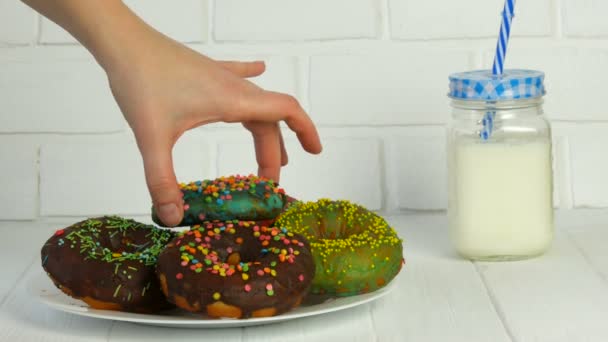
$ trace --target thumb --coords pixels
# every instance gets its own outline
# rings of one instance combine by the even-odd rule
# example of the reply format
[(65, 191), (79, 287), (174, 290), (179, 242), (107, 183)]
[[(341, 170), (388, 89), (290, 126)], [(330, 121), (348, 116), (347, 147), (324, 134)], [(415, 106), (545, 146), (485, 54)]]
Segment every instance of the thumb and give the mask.
[(146, 178), (146, 182), (152, 199), (154, 208), (156, 215), (165, 226), (172, 227), (177, 225), (182, 221), (183, 215), (182, 193), (179, 189), (174, 171), (171, 150), (171, 146), (166, 146), (150, 145), (140, 149), (142, 153)]
[(219, 63), (222, 67), (235, 74), (239, 76), (244, 78), (255, 77), (261, 75), (265, 70), (265, 63), (261, 61), (246, 62), (232, 61), (219, 61)]

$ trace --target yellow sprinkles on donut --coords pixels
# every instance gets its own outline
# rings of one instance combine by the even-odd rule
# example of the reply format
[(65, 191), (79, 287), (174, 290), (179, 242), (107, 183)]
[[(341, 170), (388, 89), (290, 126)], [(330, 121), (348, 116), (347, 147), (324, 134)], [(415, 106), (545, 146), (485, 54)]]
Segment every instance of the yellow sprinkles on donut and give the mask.
[(402, 241), (392, 227), (380, 216), (348, 201), (333, 201), (329, 199), (322, 199), (316, 202), (301, 202), (291, 207), (277, 219), (276, 225), (302, 235), (309, 241), (316, 266), (316, 272), (311, 291), (315, 293), (326, 293), (340, 295), (353, 295), (378, 289), (392, 280), (400, 270), (403, 261), (402, 252)]

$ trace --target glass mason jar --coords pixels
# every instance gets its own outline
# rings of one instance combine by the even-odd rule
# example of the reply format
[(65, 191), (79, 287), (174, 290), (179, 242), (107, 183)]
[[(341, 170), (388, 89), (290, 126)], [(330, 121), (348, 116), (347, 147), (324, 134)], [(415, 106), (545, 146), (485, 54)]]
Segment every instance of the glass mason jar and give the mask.
[(530, 70), (507, 70), (499, 77), (492, 75), (491, 71), (481, 70), (454, 74), (450, 76), (450, 91), (449, 96), (452, 100), (452, 119), (448, 127), (448, 212), (450, 231), (453, 243), (459, 254), (468, 259), (496, 261), (523, 259), (543, 254), (550, 246), (553, 236), (553, 196), (551, 130), (548, 122), (543, 115), (544, 73)]

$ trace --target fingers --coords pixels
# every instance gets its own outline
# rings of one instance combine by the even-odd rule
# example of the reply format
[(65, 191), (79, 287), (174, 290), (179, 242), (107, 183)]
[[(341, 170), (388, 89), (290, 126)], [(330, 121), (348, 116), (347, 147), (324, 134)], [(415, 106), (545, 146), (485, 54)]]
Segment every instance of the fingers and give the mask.
[(280, 169), (282, 165), (282, 149), (280, 131), (278, 123), (254, 122), (252, 123), (246, 123), (245, 127), (252, 132), (258, 166), (258, 175), (267, 178), (272, 179), (278, 182), (280, 177)]
[(246, 78), (258, 76), (262, 74), (265, 70), (265, 63), (261, 61), (248, 62), (228, 61), (218, 61), (219, 64), (224, 68), (241, 77)]
[(281, 149), (281, 166), (286, 166), (288, 163), (288, 155), (286, 150), (282, 133), (279, 128), (280, 147)]
[(181, 222), (183, 215), (182, 194), (178, 187), (177, 180), (174, 172), (171, 151), (172, 145), (169, 143), (162, 145), (156, 143), (147, 145), (140, 145), (140, 150), (143, 158), (147, 184), (151, 195), (154, 207), (159, 218), (166, 226), (175, 226)]
[(255, 122), (263, 121), (270, 122), (285, 121), (289, 128), (295, 132), (303, 148), (310, 153), (317, 154), (321, 152), (322, 147), (318, 133), (314, 124), (295, 98), (289, 95), (273, 92), (260, 90), (251, 92), (243, 97), (235, 110), (234, 116), (236, 121)]

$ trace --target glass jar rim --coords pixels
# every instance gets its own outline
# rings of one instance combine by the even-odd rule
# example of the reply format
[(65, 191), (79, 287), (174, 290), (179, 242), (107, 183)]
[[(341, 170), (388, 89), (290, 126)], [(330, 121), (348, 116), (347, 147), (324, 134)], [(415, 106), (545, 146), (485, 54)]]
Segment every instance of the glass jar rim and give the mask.
[(451, 106), (454, 108), (470, 110), (507, 110), (520, 109), (541, 106), (544, 102), (543, 96), (531, 98), (513, 99), (496, 101), (476, 100), (467, 100), (451, 97)]

